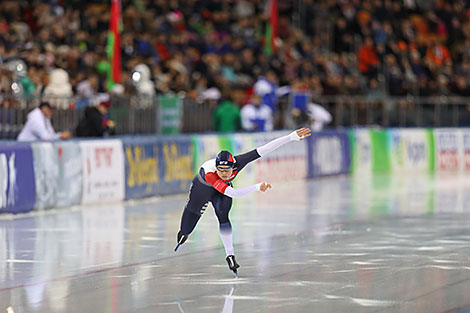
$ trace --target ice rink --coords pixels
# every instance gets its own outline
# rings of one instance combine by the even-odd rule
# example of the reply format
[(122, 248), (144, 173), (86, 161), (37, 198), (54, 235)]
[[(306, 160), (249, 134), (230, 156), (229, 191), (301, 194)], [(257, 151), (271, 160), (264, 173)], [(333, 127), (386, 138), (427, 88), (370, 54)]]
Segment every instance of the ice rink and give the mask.
[(335, 312), (470, 313), (470, 177), (452, 175), (426, 176), (409, 173), (407, 176), (333, 177), (308, 181), (274, 183), (271, 191), (235, 201), (231, 214), (236, 255), (241, 266), (237, 279), (226, 266), (224, 249), (218, 235), (218, 225), (211, 206), (205, 213), (195, 231), (177, 253), (173, 252), (181, 214), (187, 195), (182, 195), (117, 204), (64, 209), (18, 216), (0, 216), (0, 312), (17, 313), (30, 312), (105, 313), (126, 312), (187, 312), (271, 312)]

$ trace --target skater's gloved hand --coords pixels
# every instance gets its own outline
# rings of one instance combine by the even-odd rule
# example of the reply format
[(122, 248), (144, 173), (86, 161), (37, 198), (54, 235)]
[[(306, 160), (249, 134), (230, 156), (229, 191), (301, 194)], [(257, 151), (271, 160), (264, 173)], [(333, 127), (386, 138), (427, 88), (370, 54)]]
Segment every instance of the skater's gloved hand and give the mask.
[(263, 192), (264, 192), (270, 188), (272, 188), (272, 187), (269, 183), (263, 182), (264, 183), (260, 183), (256, 185), (257, 190)]
[(289, 135), (291, 140), (299, 141), (304, 139), (305, 138), (310, 136), (311, 134), (311, 130), (308, 128), (303, 127), (295, 131), (294, 131)]

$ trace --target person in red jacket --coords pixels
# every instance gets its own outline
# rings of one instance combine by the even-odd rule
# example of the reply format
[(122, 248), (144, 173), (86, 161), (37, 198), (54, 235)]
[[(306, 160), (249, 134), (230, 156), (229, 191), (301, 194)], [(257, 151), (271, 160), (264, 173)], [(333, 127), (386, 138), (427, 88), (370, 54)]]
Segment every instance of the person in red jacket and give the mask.
[(377, 55), (376, 51), (374, 47), (374, 43), (371, 37), (366, 37), (364, 43), (360, 48), (358, 52), (358, 66), (360, 71), (369, 77), (374, 77), (377, 73), (379, 63), (379, 59)]

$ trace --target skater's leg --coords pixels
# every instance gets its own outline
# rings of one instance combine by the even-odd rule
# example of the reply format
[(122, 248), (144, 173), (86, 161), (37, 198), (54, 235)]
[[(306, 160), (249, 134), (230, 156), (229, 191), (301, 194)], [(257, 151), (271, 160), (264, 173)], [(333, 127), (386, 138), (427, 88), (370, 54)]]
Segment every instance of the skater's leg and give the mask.
[(229, 214), (232, 204), (232, 198), (228, 197), (224, 195), (220, 195), (213, 199), (213, 203), (217, 217), (219, 221), (220, 231), (220, 236), (224, 245), (227, 257), (226, 258), (227, 263), (230, 269), (237, 275), (237, 270), (240, 266), (235, 260), (233, 244), (232, 235), (232, 229), (231, 224), (229, 218)]
[(194, 229), (197, 223), (204, 212), (207, 206), (208, 202), (212, 195), (213, 191), (200, 183), (197, 179), (194, 179), (190, 189), (188, 201), (185, 207), (182, 215), (180, 229), (177, 235), (177, 241), (178, 245), (175, 249), (176, 252), (179, 246), (185, 242), (189, 235)]
[(223, 224), (220, 224), (220, 229), (219, 229), (222, 242), (223, 242), (226, 253), (226, 255), (233, 255), (234, 253), (233, 243), (232, 236), (232, 229), (230, 221), (227, 222)]
[(182, 215), (181, 222), (180, 230), (177, 234), (177, 245), (175, 249), (174, 248), (175, 253), (181, 245), (185, 243), (185, 242), (188, 238), (189, 235), (194, 229), (201, 216), (202, 215), (191, 212), (188, 208), (189, 207), (185, 207), (185, 208)]
[(189, 191), (188, 200), (185, 206), (182, 216), (181, 221), (180, 232), (185, 235), (189, 235), (194, 229), (198, 221), (204, 212), (208, 204), (208, 202), (214, 194), (215, 190), (204, 185), (199, 182), (197, 178), (194, 178)]
[(233, 243), (232, 236), (232, 227), (229, 218), (229, 212), (231, 208), (232, 204), (232, 198), (223, 195), (219, 195), (213, 203), (215, 208), (215, 212), (219, 221), (219, 226), (220, 236), (223, 243), (227, 255), (233, 255), (234, 253)]
[(201, 215), (196, 214), (191, 212), (186, 208), (185, 209), (182, 216), (180, 229), (181, 233), (185, 235), (189, 235), (194, 229), (201, 216)]

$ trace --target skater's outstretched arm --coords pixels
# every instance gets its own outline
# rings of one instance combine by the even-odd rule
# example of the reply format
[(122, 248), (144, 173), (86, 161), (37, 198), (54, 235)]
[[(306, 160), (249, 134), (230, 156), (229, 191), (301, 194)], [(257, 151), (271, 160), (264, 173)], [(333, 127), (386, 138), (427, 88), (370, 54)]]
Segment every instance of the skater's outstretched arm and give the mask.
[(252, 193), (252, 192), (259, 191), (265, 192), (267, 189), (272, 188), (270, 184), (264, 182), (258, 184), (246, 187), (238, 188), (234, 188), (229, 186), (225, 189), (224, 194), (232, 198), (241, 198), (248, 195)]
[(297, 141), (302, 140), (307, 137), (311, 135), (311, 132), (309, 128), (301, 128), (295, 131), (294, 131), (288, 135), (280, 137), (271, 141), (266, 144), (262, 146), (257, 148), (256, 150), (261, 157), (274, 150), (291, 141)]
[(245, 167), (249, 163), (256, 160), (261, 157), (285, 144), (291, 141), (296, 140), (296, 141), (301, 140), (311, 135), (311, 132), (309, 128), (301, 128), (295, 131), (294, 131), (288, 135), (277, 138), (258, 148), (252, 150), (246, 153), (235, 156), (238, 168), (239, 171)]

